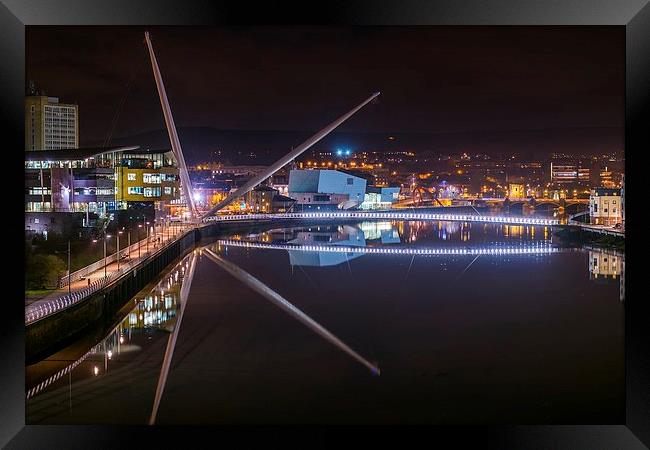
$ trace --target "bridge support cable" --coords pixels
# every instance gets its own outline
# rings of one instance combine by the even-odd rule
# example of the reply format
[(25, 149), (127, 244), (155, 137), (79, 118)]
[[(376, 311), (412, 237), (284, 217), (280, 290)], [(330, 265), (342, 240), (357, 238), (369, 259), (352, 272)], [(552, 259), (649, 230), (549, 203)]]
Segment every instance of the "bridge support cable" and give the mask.
[(375, 92), (367, 99), (350, 111), (337, 119), (281, 158), (270, 166), (261, 174), (253, 178), (228, 196), (222, 201), (217, 204), (202, 216), (202, 219), (215, 214), (238, 198), (244, 195), (275, 173), (323, 138), (361, 109), (380, 95), (380, 92)]
[(153, 426), (155, 423), (160, 403), (165, 387), (172, 361), (173, 355), (183, 316), (187, 303), (189, 292), (192, 282), (197, 258), (194, 252), (190, 257), (189, 268), (183, 278), (180, 294), (180, 298), (181, 306), (173, 332), (169, 337), (165, 352), (160, 374), (156, 389), (153, 407), (148, 424)]
[(293, 317), (319, 335), (343, 351), (368, 368), (374, 375), (380, 375), (380, 369), (368, 361), (323, 327), (302, 311), (282, 297), (282, 296), (253, 276), (236, 265), (222, 258), (211, 250), (206, 248), (205, 253), (208, 257), (221, 268), (253, 290)]
[(176, 128), (162, 78), (151, 42), (149, 33), (145, 31), (145, 40), (147, 45), (153, 72), (159, 96), (170, 141), (175, 158), (176, 157), (187, 202), (190, 206), (190, 211), (194, 219), (198, 217), (192, 193), (192, 188), (190, 180)]

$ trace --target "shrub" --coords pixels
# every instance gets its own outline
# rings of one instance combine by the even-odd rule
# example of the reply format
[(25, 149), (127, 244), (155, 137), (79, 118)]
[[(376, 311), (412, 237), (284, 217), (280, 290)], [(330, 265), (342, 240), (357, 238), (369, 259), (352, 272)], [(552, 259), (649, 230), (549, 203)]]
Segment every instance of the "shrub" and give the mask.
[(58, 287), (58, 279), (66, 271), (66, 266), (61, 259), (53, 255), (34, 254), (36, 255), (30, 255), (26, 262), (26, 289), (49, 289)]

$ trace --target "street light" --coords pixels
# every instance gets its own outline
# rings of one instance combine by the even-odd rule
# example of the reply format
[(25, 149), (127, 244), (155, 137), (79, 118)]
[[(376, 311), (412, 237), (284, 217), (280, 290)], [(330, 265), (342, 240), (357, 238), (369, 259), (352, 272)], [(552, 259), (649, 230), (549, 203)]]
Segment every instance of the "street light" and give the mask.
[(106, 278), (107, 274), (107, 257), (106, 242), (107, 238), (111, 237), (111, 236), (104, 233), (104, 275)]
[(147, 253), (149, 253), (149, 247), (148, 249), (149, 239), (149, 229), (148, 224), (149, 226), (150, 222), (146, 222), (147, 226), (146, 233), (147, 243), (146, 241), (147, 247)]
[[(104, 262), (104, 274), (106, 278), (107, 273), (106, 266), (106, 257), (107, 259), (106, 252), (106, 238), (109, 237), (110, 237), (110, 235), (106, 235), (106, 233), (104, 230), (103, 244), (104, 258), (103, 256)], [(95, 243), (99, 240), (97, 239), (93, 239), (93, 243)]]
[(70, 240), (68, 240), (68, 260), (67, 258), (68, 266), (68, 289), (69, 295), (71, 292), (71, 249)]
[(141, 227), (142, 229), (142, 224), (138, 224), (138, 257), (139, 259), (141, 255), (141, 251), (140, 249), (141, 245), (140, 232)]
[(117, 268), (119, 271), (120, 263), (120, 244), (119, 235), (122, 234), (122, 231), (118, 231), (117, 236)]

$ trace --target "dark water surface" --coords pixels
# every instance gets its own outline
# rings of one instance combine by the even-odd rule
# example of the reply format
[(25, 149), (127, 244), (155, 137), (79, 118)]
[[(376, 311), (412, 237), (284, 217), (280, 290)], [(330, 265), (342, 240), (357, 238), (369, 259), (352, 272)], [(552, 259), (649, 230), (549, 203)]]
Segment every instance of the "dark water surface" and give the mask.
[[(218, 241), (188, 256), (150, 292), (134, 298), (124, 310), (124, 318), (104, 340), (88, 337), (27, 369), (27, 423), (131, 423), (184, 424), (259, 423), (567, 423), (620, 423), (624, 418), (624, 303), (619, 299), (623, 256), (597, 250), (560, 249), (552, 242), (550, 228), (445, 222), (371, 222), (353, 224), (291, 228), (231, 237), (241, 243)], [(211, 259), (209, 250), (233, 265), (291, 304), (280, 305), (257, 292)], [(341, 342), (334, 344), (315, 322)], [(324, 246), (323, 251), (304, 251), (305, 246)], [(380, 249), (392, 249), (392, 253), (376, 254)], [(241, 241), (255, 243), (242, 248)]]

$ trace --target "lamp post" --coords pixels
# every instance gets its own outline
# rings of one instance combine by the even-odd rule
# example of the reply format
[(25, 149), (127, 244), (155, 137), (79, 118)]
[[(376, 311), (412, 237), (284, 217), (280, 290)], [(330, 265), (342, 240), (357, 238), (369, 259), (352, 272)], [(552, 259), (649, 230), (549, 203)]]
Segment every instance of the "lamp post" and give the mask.
[(147, 251), (147, 255), (149, 252), (149, 246), (148, 248), (149, 240), (149, 226), (150, 222), (146, 222), (147, 227), (146, 232), (146, 237), (147, 243), (146, 241), (147, 247), (146, 246)]
[(119, 235), (122, 234), (122, 231), (118, 231), (117, 234), (117, 267), (118, 271), (120, 267), (120, 244)]
[(110, 236), (105, 233), (107, 232), (104, 232), (103, 246), (104, 252), (104, 275), (106, 278), (107, 274), (107, 256), (106, 243), (106, 239)]
[(141, 245), (140, 232), (141, 227), (142, 229), (142, 224), (138, 224), (138, 257), (139, 259), (141, 255), (141, 251), (140, 249)]
[(70, 240), (68, 240), (68, 256), (67, 260), (68, 266), (68, 289), (69, 295), (71, 292), (71, 247)]
[[(106, 246), (106, 238), (111, 236), (107, 235), (105, 230), (104, 229), (103, 245), (103, 249), (104, 255), (103, 260), (104, 258), (104, 275), (106, 278), (107, 272), (107, 267), (106, 261), (107, 263)], [(97, 239), (93, 239), (93, 243), (97, 243)]]

